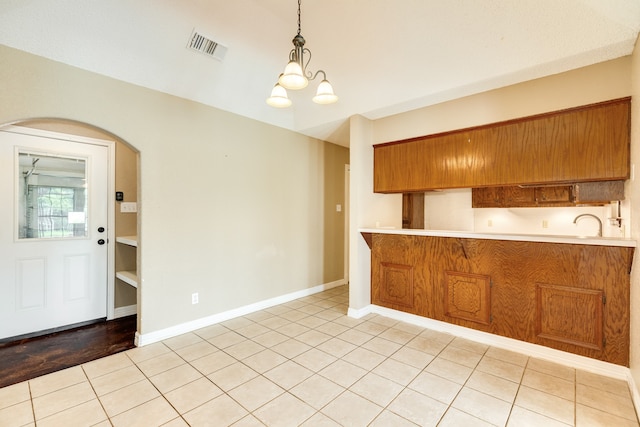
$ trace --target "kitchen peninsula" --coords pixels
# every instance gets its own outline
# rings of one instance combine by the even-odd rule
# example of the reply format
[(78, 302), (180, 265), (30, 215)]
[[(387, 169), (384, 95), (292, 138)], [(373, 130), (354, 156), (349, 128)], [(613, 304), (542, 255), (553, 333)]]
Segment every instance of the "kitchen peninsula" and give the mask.
[(371, 250), (371, 300), (372, 304), (560, 350), (624, 366), (629, 364), (630, 273), (636, 242), (629, 239), (477, 233), (448, 231), (377, 229), (359, 229)]

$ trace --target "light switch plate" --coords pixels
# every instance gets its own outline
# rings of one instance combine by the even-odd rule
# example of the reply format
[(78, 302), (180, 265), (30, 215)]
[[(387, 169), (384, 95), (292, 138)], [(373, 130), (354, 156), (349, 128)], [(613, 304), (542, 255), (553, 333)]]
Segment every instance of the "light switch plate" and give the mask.
[(137, 211), (137, 203), (135, 202), (122, 202), (120, 205), (120, 212), (123, 213), (136, 213)]

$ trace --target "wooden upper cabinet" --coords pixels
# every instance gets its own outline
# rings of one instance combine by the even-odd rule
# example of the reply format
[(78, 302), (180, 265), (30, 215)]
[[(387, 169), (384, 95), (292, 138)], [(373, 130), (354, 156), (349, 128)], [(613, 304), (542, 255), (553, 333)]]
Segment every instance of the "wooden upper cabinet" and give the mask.
[(450, 188), (463, 188), (618, 180), (627, 180), (629, 175), (630, 129), (630, 97), (473, 128), (382, 144), (374, 145), (374, 191), (382, 193), (411, 192)]

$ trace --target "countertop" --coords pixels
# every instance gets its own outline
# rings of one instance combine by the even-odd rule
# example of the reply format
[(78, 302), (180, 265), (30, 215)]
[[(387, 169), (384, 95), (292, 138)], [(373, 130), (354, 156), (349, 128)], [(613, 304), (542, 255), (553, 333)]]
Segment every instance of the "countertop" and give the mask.
[(503, 240), (517, 241), (538, 242), (556, 243), (605, 246), (631, 247), (635, 248), (637, 244), (636, 240), (623, 238), (601, 237), (585, 236), (587, 237), (577, 236), (545, 235), (523, 234), (480, 233), (465, 231), (432, 230), (416, 229), (369, 228), (361, 228), (358, 232), (365, 233), (390, 234), (442, 237), (478, 239)]

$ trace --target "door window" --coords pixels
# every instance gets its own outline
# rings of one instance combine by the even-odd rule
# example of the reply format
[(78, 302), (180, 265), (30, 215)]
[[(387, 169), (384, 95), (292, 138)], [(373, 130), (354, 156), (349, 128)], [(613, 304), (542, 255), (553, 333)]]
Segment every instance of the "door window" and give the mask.
[(17, 197), (18, 235), (19, 239), (46, 239), (83, 238), (88, 236), (86, 159), (41, 154), (18, 151), (18, 186)]

